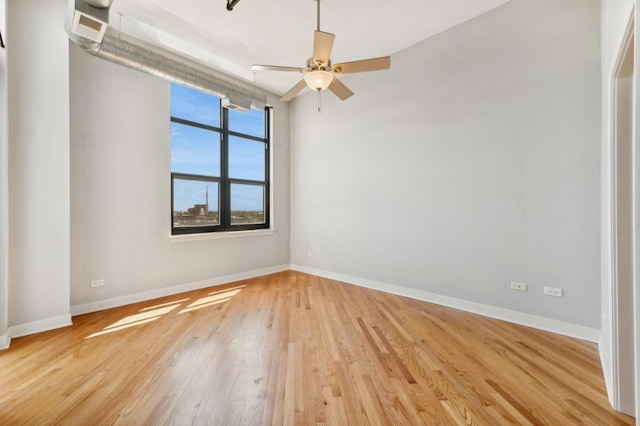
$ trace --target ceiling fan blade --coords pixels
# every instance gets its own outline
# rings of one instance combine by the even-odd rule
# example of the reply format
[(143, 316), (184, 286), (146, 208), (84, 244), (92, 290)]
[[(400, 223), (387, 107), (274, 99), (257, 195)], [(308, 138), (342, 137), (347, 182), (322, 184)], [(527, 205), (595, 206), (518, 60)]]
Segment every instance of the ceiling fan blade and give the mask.
[(390, 56), (375, 58), (343, 63), (337, 64), (332, 67), (332, 72), (340, 74), (355, 73), (360, 72), (373, 71), (389, 69), (390, 67)]
[(265, 65), (255, 65), (255, 64), (250, 67), (251, 71), (279, 71), (298, 72), (302, 72), (306, 69), (302, 68), (294, 67), (279, 66)]
[(335, 35), (333, 34), (320, 31), (314, 31), (313, 63), (320, 62), (324, 64), (328, 64), (329, 62), (331, 52), (335, 38)]
[(306, 83), (304, 79), (303, 79), (292, 88), (280, 98), (281, 101), (286, 102), (287, 102), (294, 98), (300, 91), (306, 87)]
[(332, 81), (328, 87), (328, 89), (332, 92), (342, 100), (346, 100), (354, 94), (351, 90), (336, 78), (334, 77)]

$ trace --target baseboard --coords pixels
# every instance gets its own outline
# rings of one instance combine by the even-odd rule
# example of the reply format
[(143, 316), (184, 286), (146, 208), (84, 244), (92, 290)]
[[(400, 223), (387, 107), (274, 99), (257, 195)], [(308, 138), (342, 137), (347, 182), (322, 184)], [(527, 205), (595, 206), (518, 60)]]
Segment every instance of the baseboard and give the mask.
[(49, 318), (27, 323), (11, 326), (8, 328), (8, 336), (11, 338), (15, 338), (38, 333), (72, 325), (71, 314), (66, 314), (60, 316)]
[(109, 299), (71, 306), (71, 315), (75, 316), (140, 302), (173, 295), (181, 293), (233, 282), (257, 277), (273, 273), (285, 271), (290, 269), (290, 265), (286, 264), (234, 274), (188, 283), (141, 292)]
[(0, 350), (4, 350), (9, 348), (11, 341), (11, 337), (7, 334), (0, 336)]
[(509, 322), (588, 341), (598, 343), (600, 331), (597, 329), (511, 310), (451, 297), (367, 279), (299, 265), (292, 264), (291, 269), (297, 271), (385, 292), (457, 309)]
[(617, 398), (615, 392), (615, 385), (613, 375), (613, 368), (611, 364), (610, 357), (608, 350), (608, 346), (605, 341), (605, 334), (600, 330), (599, 337), (598, 348), (605, 384), (608, 399), (613, 408), (617, 410), (616, 404)]

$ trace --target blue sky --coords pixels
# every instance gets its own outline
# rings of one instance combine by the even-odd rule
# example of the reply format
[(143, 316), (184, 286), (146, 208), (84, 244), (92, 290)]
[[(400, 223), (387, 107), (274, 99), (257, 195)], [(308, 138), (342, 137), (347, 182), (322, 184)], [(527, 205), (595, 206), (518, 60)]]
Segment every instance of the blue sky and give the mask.
[(185, 211), (197, 204), (204, 204), (205, 200), (206, 188), (208, 188), (209, 198), (209, 211), (218, 211), (218, 200), (219, 194), (217, 182), (210, 182), (196, 181), (176, 179), (174, 182), (174, 210), (181, 211)]
[(230, 130), (239, 132), (262, 138), (264, 138), (265, 129), (264, 122), (264, 118), (265, 116), (264, 111), (260, 110), (251, 109), (245, 112), (240, 112), (232, 110), (229, 110), (229, 124)]
[(220, 127), (220, 107), (218, 98), (177, 84), (171, 84), (171, 116), (189, 120), (217, 127)]
[[(188, 173), (216, 177), (220, 177), (220, 133), (171, 122), (171, 168), (173, 172)], [(172, 83), (171, 88), (171, 116), (205, 124), (216, 127), (220, 126), (219, 98)], [(264, 154), (264, 143), (232, 136), (229, 141), (229, 177), (253, 180), (265, 180)], [(209, 191), (209, 210), (217, 210), (218, 187), (216, 182), (191, 181), (181, 180), (174, 183), (174, 209), (181, 211), (191, 207), (195, 204), (204, 203), (206, 186)], [(264, 138), (264, 111), (252, 110), (243, 113), (229, 110), (229, 126), (231, 130)], [(233, 184), (232, 189), (232, 210), (262, 210), (264, 203), (263, 188), (258, 186)]]

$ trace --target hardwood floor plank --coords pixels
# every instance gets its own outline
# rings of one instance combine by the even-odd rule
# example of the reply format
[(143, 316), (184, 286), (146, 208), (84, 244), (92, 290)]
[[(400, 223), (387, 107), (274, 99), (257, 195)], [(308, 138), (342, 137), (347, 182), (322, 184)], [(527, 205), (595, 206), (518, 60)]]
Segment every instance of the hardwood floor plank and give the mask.
[(389, 342), (383, 332), (376, 326), (372, 327), (385, 348), (386, 348), (387, 352), (399, 371), (407, 382), (407, 383), (412, 384), (417, 383), (416, 380), (406, 366), (394, 348)]
[(75, 317), (71, 327), (13, 340), (11, 348), (0, 353), (0, 425), (46, 424), (253, 425), (397, 425), (594, 424), (635, 424), (634, 419), (611, 410), (606, 397), (597, 347), (593, 344), (451, 309), (297, 272), (289, 271)]

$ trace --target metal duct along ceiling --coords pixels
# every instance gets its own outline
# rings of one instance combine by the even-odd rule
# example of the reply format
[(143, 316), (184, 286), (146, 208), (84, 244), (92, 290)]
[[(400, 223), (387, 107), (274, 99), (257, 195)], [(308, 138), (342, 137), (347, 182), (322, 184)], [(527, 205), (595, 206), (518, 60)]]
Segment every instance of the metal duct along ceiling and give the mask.
[[(81, 49), (97, 57), (140, 71), (229, 100), (227, 107), (242, 110), (252, 108), (260, 110), (265, 108), (267, 101), (266, 94), (248, 89), (201, 70), (196, 63), (185, 58), (178, 60), (172, 59), (160, 50), (156, 51), (145, 48), (119, 38), (106, 34), (100, 43), (93, 41), (73, 32), (72, 25), (75, 8), (74, 0), (70, 0), (65, 28), (71, 40)], [(86, 2), (95, 5), (102, 2), (95, 0), (90, 0)], [(111, 4), (109, 0), (103, 0), (103, 4)]]
[(103, 40), (98, 52), (94, 53), (98, 57), (144, 72), (148, 73), (185, 86), (193, 88), (242, 104), (255, 109), (265, 109), (267, 98), (264, 93), (258, 93), (234, 84), (187, 64), (188, 60), (178, 61), (159, 53), (133, 44), (110, 35), (106, 35)]

